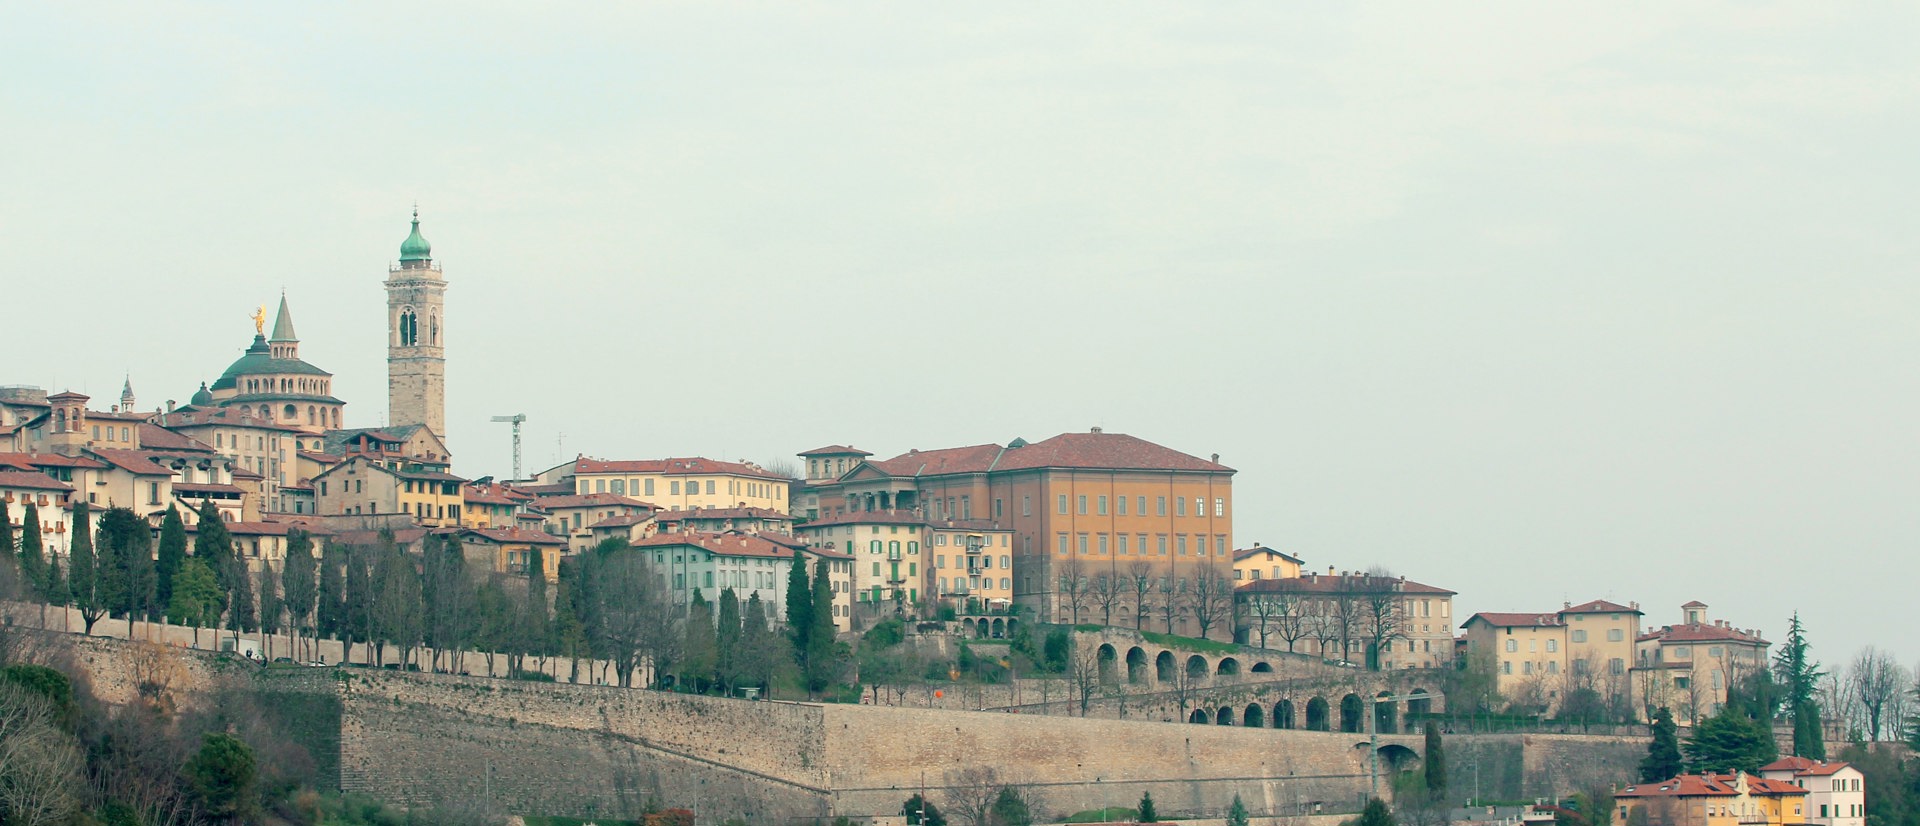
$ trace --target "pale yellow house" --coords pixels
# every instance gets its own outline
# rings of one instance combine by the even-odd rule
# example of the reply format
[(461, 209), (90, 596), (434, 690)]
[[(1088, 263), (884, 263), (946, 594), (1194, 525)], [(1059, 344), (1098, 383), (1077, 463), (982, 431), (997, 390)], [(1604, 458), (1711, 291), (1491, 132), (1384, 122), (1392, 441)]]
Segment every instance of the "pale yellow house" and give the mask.
[(795, 536), (810, 548), (835, 550), (852, 557), (852, 583), (855, 605), (877, 613), (893, 609), (912, 610), (920, 603), (923, 586), (923, 567), (929, 558), (923, 552), (928, 536), (926, 519), (911, 511), (856, 511), (816, 520), (795, 528)]
[(927, 552), (931, 559), (921, 588), (962, 614), (1010, 610), (1013, 597), (1012, 530), (989, 521), (978, 520), (968, 521), (947, 520), (929, 524), (926, 529)]
[(1807, 790), (1793, 783), (1737, 773), (1731, 774), (1681, 775), (1665, 781), (1637, 784), (1615, 792), (1615, 823), (1643, 822), (1648, 826), (1804, 826), (1810, 823), (1807, 811)]
[(1283, 579), (1300, 577), (1303, 571), (1303, 559), (1256, 543), (1252, 548), (1234, 551), (1233, 576), (1235, 584), (1262, 579)]
[(322, 515), (370, 515), (399, 513), (409, 515), (419, 524), (429, 527), (458, 527), (464, 510), (463, 479), (445, 472), (354, 454), (312, 479), (318, 513)]
[(761, 508), (790, 514), (793, 481), (751, 463), (718, 461), (699, 457), (627, 461), (609, 461), (582, 457), (538, 474), (538, 483), (568, 483), (577, 495), (608, 494), (633, 497), (667, 510), (688, 510), (700, 508)]
[(1546, 613), (1481, 612), (1462, 623), (1470, 667), (1480, 662), (1494, 669), (1497, 691), (1514, 707), (1539, 713), (1558, 713), (1569, 695), (1579, 691), (1584, 697), (1583, 713), (1625, 714), (1632, 706), (1630, 674), (1641, 613), (1636, 604), (1622, 605), (1596, 599), (1579, 605), (1565, 604), (1561, 611)]
[(1725, 620), (1710, 619), (1706, 603), (1693, 601), (1681, 606), (1683, 622), (1649, 631), (1638, 636), (1631, 685), (1645, 709), (1670, 708), (1676, 721), (1685, 724), (1713, 715), (1725, 704), (1728, 687), (1747, 675), (1769, 666), (1768, 643), (1757, 630), (1735, 628)]
[(618, 494), (598, 493), (566, 496), (547, 496), (536, 499), (531, 505), (546, 515), (546, 529), (548, 533), (565, 539), (571, 552), (581, 552), (590, 548), (601, 540), (593, 535), (592, 526), (617, 517), (650, 516), (655, 510), (647, 503)]
[(454, 532), (469, 565), (482, 564), (495, 573), (526, 576), (536, 548), (540, 553), (543, 572), (548, 582), (558, 582), (560, 559), (566, 555), (566, 541), (544, 532), (508, 527), (504, 528), (462, 528)]

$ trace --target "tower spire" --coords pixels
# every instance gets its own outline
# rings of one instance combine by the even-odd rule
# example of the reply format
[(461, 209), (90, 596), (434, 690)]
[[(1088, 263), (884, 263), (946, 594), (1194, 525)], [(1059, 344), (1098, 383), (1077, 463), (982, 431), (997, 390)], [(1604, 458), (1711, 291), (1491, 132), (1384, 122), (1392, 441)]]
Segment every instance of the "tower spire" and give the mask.
[(270, 348), (273, 359), (298, 359), (298, 339), (291, 316), (287, 298), (283, 290), (270, 342)]

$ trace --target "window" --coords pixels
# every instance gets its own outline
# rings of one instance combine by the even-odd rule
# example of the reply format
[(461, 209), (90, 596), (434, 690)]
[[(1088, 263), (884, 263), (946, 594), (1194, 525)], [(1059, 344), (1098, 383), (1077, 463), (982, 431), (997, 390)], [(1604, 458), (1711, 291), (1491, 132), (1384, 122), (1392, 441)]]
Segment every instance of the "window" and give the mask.
[(1581, 629), (1577, 629), (1570, 632), (1571, 643), (1585, 643), (1587, 640), (1587, 634), (1585, 630)]
[[(1129, 555), (1129, 535), (1120, 533), (1117, 537), (1117, 553), (1120, 555)], [(1123, 503), (1127, 500), (1123, 498), (1118, 501)]]
[(1625, 673), (1624, 660), (1617, 657), (1611, 659), (1609, 663), (1609, 674), (1618, 675)]
[(1103, 533), (1098, 536), (1098, 553), (1103, 556), (1108, 554), (1109, 546), (1109, 535)]
[(1224, 498), (1214, 498), (1214, 517), (1223, 517), (1225, 514)]
[(1166, 496), (1156, 497), (1156, 516), (1165, 516), (1167, 512), (1166, 505)]
[(1128, 497), (1124, 496), (1118, 496), (1115, 503), (1117, 515), (1124, 516), (1128, 515)]
[(1088, 551), (1088, 534), (1084, 533), (1077, 534), (1077, 550), (1080, 555), (1087, 555)]
[(1068, 496), (1065, 494), (1059, 494), (1057, 498), (1057, 512), (1063, 515), (1068, 513)]
[(1518, 641), (1510, 638), (1505, 641), (1505, 648), (1508, 653), (1517, 653), (1518, 649)]
[(1676, 646), (1672, 648), (1672, 657), (1675, 659), (1690, 659), (1690, 646)]
[(1188, 539), (1186, 535), (1177, 535), (1177, 549), (1178, 555), (1184, 556), (1188, 554)]
[(1719, 646), (1711, 646), (1708, 651), (1709, 656), (1713, 658), (1720, 658), (1723, 654), (1723, 648)]
[(644, 479), (644, 495), (655, 495), (655, 480), (651, 478)]
[(1022, 495), (1022, 516), (1032, 516), (1031, 505), (1031, 499), (1030, 495)]
[(681, 491), (681, 486), (679, 481), (675, 480), (670, 482), (669, 489), (670, 495), (679, 495)]
[(1088, 513), (1087, 507), (1088, 505), (1087, 496), (1083, 495), (1079, 495), (1077, 498), (1077, 514), (1084, 515)]
[(1161, 556), (1166, 556), (1168, 552), (1168, 539), (1166, 534), (1157, 534), (1157, 554)]
[(1547, 661), (1547, 672), (1553, 674), (1557, 674), (1559, 669), (1559, 665), (1558, 661)]
[(1102, 495), (1097, 497), (1097, 515), (1107, 515), (1108, 511), (1108, 496)]
[(996, 497), (993, 501), (993, 518), (997, 520), (1004, 518), (1003, 507), (1003, 500)]
[(1057, 534), (1058, 554), (1062, 556), (1068, 555), (1069, 551), (1069, 543), (1068, 534), (1062, 532)]
[(1501, 674), (1512, 675), (1512, 661), (1505, 661), (1501, 663)]
[(711, 495), (715, 494), (715, 480), (706, 480), (706, 494)]
[(1175, 504), (1176, 516), (1183, 517), (1187, 515), (1187, 500), (1183, 497), (1176, 497)]
[(1558, 641), (1554, 639), (1548, 639), (1546, 642), (1546, 651), (1549, 653), (1557, 653), (1558, 649)]
[(1531, 675), (1534, 671), (1534, 661), (1525, 661), (1523, 664), (1522, 673), (1526, 675)]

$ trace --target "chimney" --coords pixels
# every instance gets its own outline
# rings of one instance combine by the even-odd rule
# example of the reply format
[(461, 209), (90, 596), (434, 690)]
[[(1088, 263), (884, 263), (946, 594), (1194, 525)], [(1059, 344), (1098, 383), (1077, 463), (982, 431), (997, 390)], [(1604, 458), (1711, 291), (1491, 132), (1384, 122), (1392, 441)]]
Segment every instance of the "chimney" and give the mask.
[(1220, 458), (1220, 454), (1214, 452), (1211, 456), (1211, 462), (1218, 464)]
[(176, 402), (170, 399), (166, 401), (165, 409), (168, 414), (174, 412)]
[(1563, 609), (1570, 609), (1571, 605), (1570, 601), (1563, 601)]

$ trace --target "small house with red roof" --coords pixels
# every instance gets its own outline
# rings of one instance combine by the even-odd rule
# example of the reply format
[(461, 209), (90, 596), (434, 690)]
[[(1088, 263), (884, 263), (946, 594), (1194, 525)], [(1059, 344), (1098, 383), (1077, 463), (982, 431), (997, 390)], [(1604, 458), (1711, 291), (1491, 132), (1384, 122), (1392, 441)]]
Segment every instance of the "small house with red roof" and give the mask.
[(1808, 791), (1807, 822), (1821, 826), (1865, 826), (1865, 778), (1860, 769), (1845, 761), (1827, 761), (1789, 755), (1760, 768), (1760, 774), (1767, 779), (1792, 783)]
[(1643, 822), (1648, 826), (1805, 826), (1812, 823), (1807, 817), (1808, 791), (1791, 782), (1737, 772), (1730, 774), (1684, 774), (1661, 782), (1636, 784), (1615, 792), (1615, 823)]

